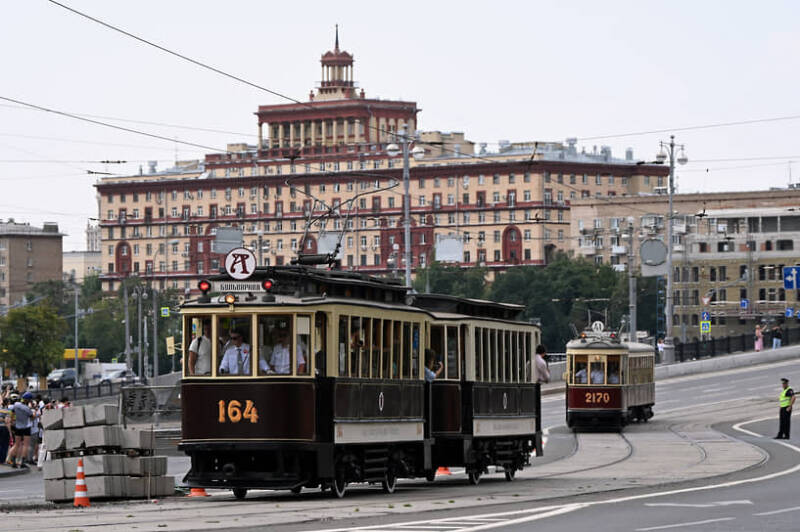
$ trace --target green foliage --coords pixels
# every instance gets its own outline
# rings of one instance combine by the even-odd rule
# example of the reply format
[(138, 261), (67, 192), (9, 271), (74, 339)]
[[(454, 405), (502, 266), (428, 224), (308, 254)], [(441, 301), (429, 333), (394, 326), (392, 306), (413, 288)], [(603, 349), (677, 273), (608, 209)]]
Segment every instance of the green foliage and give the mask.
[(14, 369), (17, 374), (27, 376), (35, 373), (46, 375), (56, 366), (63, 355), (64, 345), (62, 340), (66, 324), (64, 320), (58, 316), (55, 308), (48, 304), (32, 305), (10, 310), (7, 315), (0, 318), (0, 355), (5, 365)]
[(604, 313), (608, 315), (607, 326), (618, 327), (621, 315), (627, 311), (627, 284), (626, 277), (615, 271), (608, 265), (598, 265), (584, 259), (571, 259), (561, 253), (546, 267), (527, 266), (510, 269), (496, 278), (489, 291), (489, 300), (516, 303), (526, 306), (522, 319), (541, 319), (543, 340), (548, 349), (555, 352), (562, 351), (566, 343), (573, 336), (568, 324), (573, 323), (580, 331), (590, 323), (587, 308), (592, 320), (604, 320)]
[(419, 292), (426, 292), (444, 294), (468, 298), (484, 298), (486, 291), (486, 268), (475, 268), (463, 269), (458, 267), (448, 266), (438, 262), (432, 262), (429, 266), (419, 272), (413, 284), (415, 289)]

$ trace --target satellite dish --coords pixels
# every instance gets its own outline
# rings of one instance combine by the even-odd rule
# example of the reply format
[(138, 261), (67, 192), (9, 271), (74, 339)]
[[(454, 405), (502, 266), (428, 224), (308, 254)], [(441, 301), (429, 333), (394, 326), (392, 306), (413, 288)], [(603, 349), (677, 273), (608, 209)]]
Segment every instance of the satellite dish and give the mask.
[(643, 241), (640, 247), (640, 254), (642, 263), (651, 266), (657, 266), (662, 264), (666, 261), (667, 255), (667, 247), (665, 243), (660, 240), (651, 238)]

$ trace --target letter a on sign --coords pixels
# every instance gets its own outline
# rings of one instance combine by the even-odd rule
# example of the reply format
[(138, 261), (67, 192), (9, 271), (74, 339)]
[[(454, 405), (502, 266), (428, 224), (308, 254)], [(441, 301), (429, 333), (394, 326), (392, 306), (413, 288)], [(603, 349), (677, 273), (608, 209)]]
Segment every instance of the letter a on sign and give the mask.
[(245, 248), (236, 248), (227, 253), (225, 260), (225, 268), (227, 272), (233, 279), (242, 280), (249, 278), (256, 268), (256, 259), (254, 254), (249, 250)]

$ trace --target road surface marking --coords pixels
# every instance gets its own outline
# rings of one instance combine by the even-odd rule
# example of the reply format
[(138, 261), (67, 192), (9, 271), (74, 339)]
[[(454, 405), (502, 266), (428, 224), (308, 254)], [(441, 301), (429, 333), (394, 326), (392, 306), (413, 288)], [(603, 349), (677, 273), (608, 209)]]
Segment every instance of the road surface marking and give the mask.
[(745, 425), (768, 420), (774, 420), (776, 416), (769, 416), (756, 419), (749, 420), (738, 423), (732, 426), (733, 429), (752, 436), (757, 437), (764, 437), (764, 435), (742, 428), (742, 425)]
[(755, 516), (766, 516), (773, 515), (800, 510), (800, 506), (796, 507), (788, 508), (772, 511), (752, 514)]
[(735, 520), (735, 517), (726, 517), (724, 518), (712, 519), (700, 521), (679, 523), (670, 525), (666, 525), (636, 529), (637, 532), (643, 532), (673, 528), (692, 526), (725, 521)]
[(749, 500), (736, 500), (734, 501), (722, 501), (707, 503), (645, 503), (645, 506), (652, 507), (678, 507), (701, 508), (706, 508), (737, 505), (751, 505), (754, 503)]

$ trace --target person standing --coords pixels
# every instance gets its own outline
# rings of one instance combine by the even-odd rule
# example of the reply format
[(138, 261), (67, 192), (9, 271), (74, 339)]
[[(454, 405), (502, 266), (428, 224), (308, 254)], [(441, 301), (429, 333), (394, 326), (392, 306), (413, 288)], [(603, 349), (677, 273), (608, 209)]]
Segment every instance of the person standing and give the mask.
[(11, 436), (11, 413), (9, 399), (5, 397), (3, 397), (0, 404), (0, 463), (5, 463), (9, 451)]
[(540, 344), (536, 347), (535, 360), (537, 376), (537, 382), (542, 383), (546, 383), (550, 382), (551, 377), (548, 364), (546, 360), (547, 354), (545, 346)]
[(780, 326), (776, 324), (772, 330), (772, 349), (780, 348), (782, 344), (782, 332)]
[(756, 352), (763, 350), (763, 333), (760, 323), (755, 328), (755, 341), (754, 348)]
[(203, 320), (201, 334), (194, 339), (190, 345), (189, 350), (188, 367), (189, 375), (211, 375), (211, 325), (210, 320)]
[(790, 439), (790, 434), (791, 414), (793, 405), (795, 401), (795, 396), (791, 387), (788, 386), (789, 380), (786, 378), (781, 378), (782, 390), (779, 396), (779, 430), (778, 435), (773, 439)]

